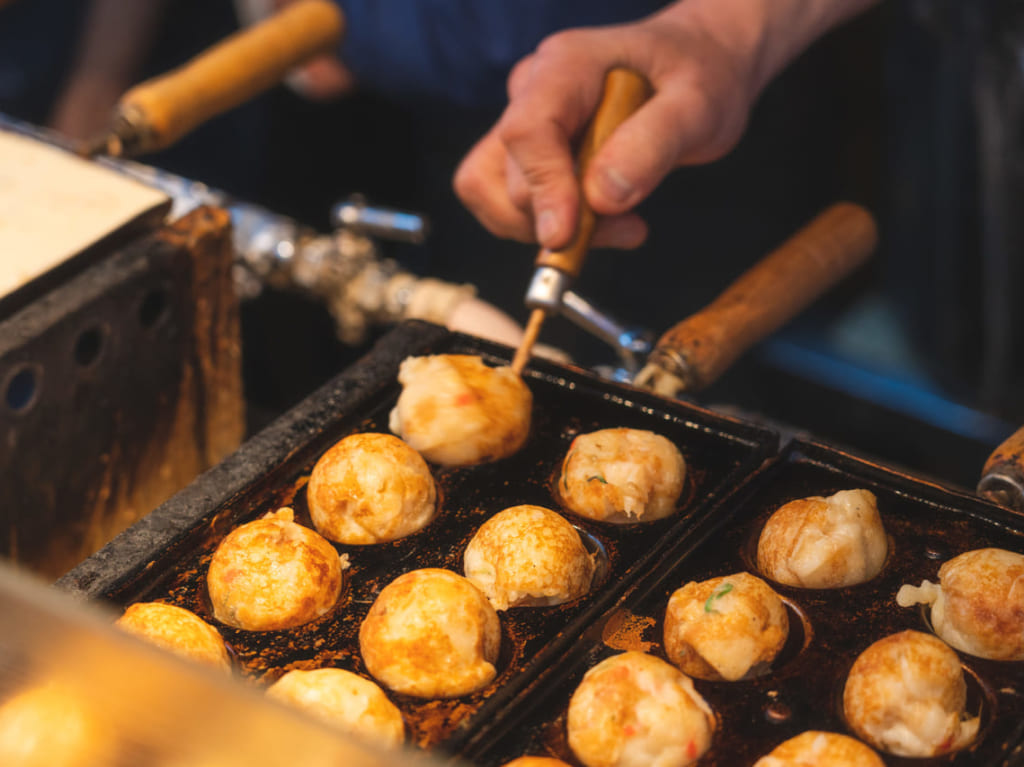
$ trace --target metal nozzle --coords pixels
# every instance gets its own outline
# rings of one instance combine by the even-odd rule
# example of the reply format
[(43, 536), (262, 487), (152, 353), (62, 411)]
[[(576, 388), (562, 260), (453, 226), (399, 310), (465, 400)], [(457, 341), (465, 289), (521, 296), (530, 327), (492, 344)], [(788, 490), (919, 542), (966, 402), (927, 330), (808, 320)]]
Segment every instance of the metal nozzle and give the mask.
[(634, 380), (635, 385), (649, 389), (663, 396), (676, 397), (683, 393), (695, 391), (700, 388), (700, 382), (697, 378), (693, 367), (683, 355), (673, 348), (656, 346), (648, 359), (647, 363)]
[(978, 495), (1000, 505), (1019, 511), (1024, 511), (1024, 483), (1020, 477), (1004, 473), (990, 473), (982, 477), (977, 488)]
[(429, 231), (428, 221), (422, 215), (369, 205), (361, 195), (356, 195), (338, 204), (331, 210), (331, 218), (333, 225), (351, 230), (360, 234), (396, 241), (421, 244), (425, 241)]
[(525, 303), (530, 309), (542, 309), (548, 313), (557, 313), (561, 311), (563, 297), (571, 282), (571, 278), (563, 272), (553, 267), (541, 266), (536, 269), (526, 292)]

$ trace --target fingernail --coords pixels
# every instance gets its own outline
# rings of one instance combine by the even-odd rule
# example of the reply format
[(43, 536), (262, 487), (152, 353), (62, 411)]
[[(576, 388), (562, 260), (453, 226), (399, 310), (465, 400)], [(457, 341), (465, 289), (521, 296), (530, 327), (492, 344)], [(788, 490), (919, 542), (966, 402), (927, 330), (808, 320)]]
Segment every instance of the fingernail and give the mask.
[(616, 169), (612, 167), (608, 167), (602, 169), (598, 175), (598, 182), (601, 193), (610, 200), (617, 203), (623, 203), (633, 194), (633, 188), (630, 182)]
[(556, 237), (558, 227), (555, 215), (551, 210), (544, 210), (539, 213), (536, 219), (536, 235), (539, 243), (551, 242)]

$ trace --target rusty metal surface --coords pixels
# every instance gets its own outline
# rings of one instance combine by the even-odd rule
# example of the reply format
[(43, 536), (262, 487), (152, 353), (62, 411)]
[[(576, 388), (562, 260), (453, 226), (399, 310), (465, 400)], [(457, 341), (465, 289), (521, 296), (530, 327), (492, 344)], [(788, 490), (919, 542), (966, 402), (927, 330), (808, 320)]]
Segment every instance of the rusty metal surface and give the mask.
[[(814, 442), (795, 441), (772, 463), (675, 544), (551, 669), (509, 705), (505, 716), (478, 732), (463, 752), (477, 764), (492, 767), (524, 754), (546, 754), (579, 765), (566, 744), (565, 715), (569, 698), (588, 667), (623, 649), (641, 649), (666, 659), (662, 639), (664, 615), (670, 594), (687, 582), (746, 570), (757, 575), (755, 542), (770, 513), (789, 500), (856, 487), (874, 491), (891, 546), (882, 572), (866, 584), (834, 590), (807, 590), (771, 583), (788, 607), (792, 635), (767, 674), (738, 682), (695, 681), (695, 687), (714, 709), (717, 726), (711, 749), (698, 763), (703, 767), (749, 765), (783, 741), (809, 728), (852, 734), (841, 713), (844, 680), (857, 655), (879, 638), (906, 629), (930, 631), (925, 610), (899, 608), (894, 597), (902, 583), (936, 582), (941, 563), (967, 550), (991, 546), (1024, 552), (1024, 517), (1002, 508)], [(990, 661), (960, 653), (968, 686), (968, 711), (981, 714), (981, 732), (969, 750), (925, 760), (882, 755), (889, 766), (1000, 765), (1015, 746), (1015, 729), (1024, 714), (1024, 663)]]
[(4, 503), (0, 505), (0, 554), (51, 579), (64, 573), (238, 446), (244, 430), (237, 298), (233, 297), (229, 219), (224, 211), (207, 207), (131, 243), (57, 286), (0, 323), (0, 463), (4, 468)]
[(391, 694), (406, 720), (412, 742), (425, 749), (455, 752), (482, 726), (499, 718), (513, 695), (557, 658), (665, 548), (704, 518), (718, 497), (739, 485), (776, 449), (774, 433), (688, 404), (670, 402), (575, 371), (539, 362), (526, 374), (534, 399), (534, 420), (527, 445), (513, 457), (481, 466), (451, 469), (432, 467), (441, 494), (439, 517), (421, 532), (396, 542), (367, 546), (336, 545), (351, 561), (346, 591), (335, 610), (312, 624), (287, 631), (249, 632), (220, 625), (211, 616), (204, 576), (215, 546), (229, 530), (282, 505), (293, 505), (299, 522), (310, 525), (303, 486), (316, 459), (335, 442), (353, 431), (387, 431), (387, 415), (398, 394), (397, 366), (409, 353), (475, 353), (492, 362), (506, 362), (510, 350), (414, 321), (386, 336), (369, 355), (310, 397), (178, 495), (60, 580), (61, 587), (122, 606), (134, 601), (161, 599), (184, 605), (218, 626), (233, 651), (237, 675), (264, 685), (290, 669), (336, 666), (366, 674), (358, 649), (357, 630), (376, 594), (398, 574), (422, 567), (443, 567), (461, 572), (462, 550), (480, 523), (501, 509), (524, 502), (558, 508), (553, 492), (554, 475), (572, 439), (580, 432), (611, 426), (648, 428), (669, 437), (688, 459), (689, 475), (676, 516), (649, 524), (614, 526), (569, 517), (607, 560), (606, 568), (586, 597), (557, 607), (511, 609), (500, 614), (503, 639), (497, 678), (479, 693), (450, 700), (425, 700)]

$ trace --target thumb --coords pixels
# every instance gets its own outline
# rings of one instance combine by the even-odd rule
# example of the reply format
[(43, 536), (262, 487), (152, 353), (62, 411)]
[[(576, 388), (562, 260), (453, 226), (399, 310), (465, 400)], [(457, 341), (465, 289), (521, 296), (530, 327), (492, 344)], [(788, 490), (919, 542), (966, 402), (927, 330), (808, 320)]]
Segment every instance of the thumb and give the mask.
[(724, 116), (703, 93), (691, 87), (668, 84), (662, 88), (611, 135), (592, 160), (583, 182), (584, 193), (596, 212), (603, 215), (613, 215), (628, 211), (644, 200), (669, 173), (680, 165), (710, 162), (726, 154), (738, 140), (743, 128), (743, 120), (725, 121)]

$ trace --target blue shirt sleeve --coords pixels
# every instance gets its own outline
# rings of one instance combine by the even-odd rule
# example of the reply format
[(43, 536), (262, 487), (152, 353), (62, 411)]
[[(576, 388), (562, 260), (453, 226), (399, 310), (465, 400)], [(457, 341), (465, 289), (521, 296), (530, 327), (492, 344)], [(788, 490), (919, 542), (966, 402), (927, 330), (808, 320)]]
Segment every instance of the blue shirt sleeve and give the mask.
[(572, 27), (620, 23), (642, 18), (665, 4), (667, 0), (340, 0), (346, 16), (346, 34), (341, 46), (341, 57), (366, 88), (402, 100), (444, 101), (463, 107), (501, 106), (506, 100), (505, 81), (512, 66), (552, 32)]

